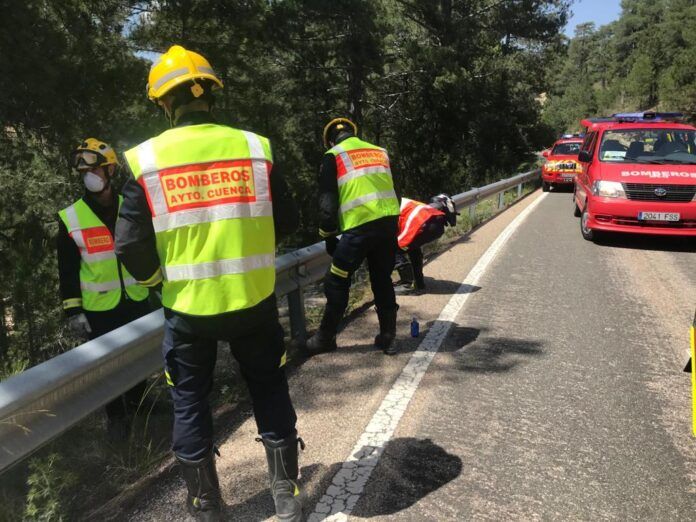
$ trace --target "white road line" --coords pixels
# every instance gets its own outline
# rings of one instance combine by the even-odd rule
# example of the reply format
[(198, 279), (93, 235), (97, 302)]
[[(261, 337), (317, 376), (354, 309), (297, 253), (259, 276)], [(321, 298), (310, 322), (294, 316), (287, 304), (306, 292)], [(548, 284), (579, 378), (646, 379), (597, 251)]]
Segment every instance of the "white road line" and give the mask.
[(468, 274), (457, 291), (451, 298), (397, 379), (339, 471), (309, 517), (309, 522), (330, 521), (345, 521), (356, 505), (372, 472), (377, 465), (387, 443), (391, 438), (398, 424), (428, 367), (443, 342), (456, 318), (471, 294), (471, 290), (479, 281), (487, 268), (499, 253), (507, 241), (526, 218), (548, 194), (542, 194), (516, 217), (496, 239)]

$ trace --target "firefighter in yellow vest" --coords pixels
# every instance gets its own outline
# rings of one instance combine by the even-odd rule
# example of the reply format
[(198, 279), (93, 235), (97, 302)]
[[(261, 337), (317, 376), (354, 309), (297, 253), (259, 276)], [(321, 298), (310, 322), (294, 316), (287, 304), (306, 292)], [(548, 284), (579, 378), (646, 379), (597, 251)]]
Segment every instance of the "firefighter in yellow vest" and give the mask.
[(357, 137), (357, 125), (345, 118), (337, 118), (328, 123), (322, 133), (327, 150), (320, 168), (319, 187), (320, 236), (325, 239), (327, 251), (333, 258), (331, 267), (324, 280), (324, 290), (327, 302), (318, 332), (306, 342), (306, 351), (313, 354), (335, 350), (338, 327), (347, 306), (352, 275), (366, 258), (379, 322), (379, 333), (375, 339), (375, 346), (390, 356), (398, 352), (394, 343), (398, 308), (391, 279), (397, 246), (399, 202), (395, 193), (387, 151)]
[[(71, 329), (79, 338), (92, 339), (102, 335), (142, 316), (151, 311), (147, 299), (149, 291), (140, 286), (117, 260), (115, 255), (113, 236), (120, 200), (113, 182), (118, 166), (116, 154), (110, 146), (94, 138), (87, 138), (71, 154), (71, 165), (80, 175), (85, 187), (85, 194), (73, 204), (59, 212), (57, 248), (60, 288), (64, 309)], [(108, 434), (112, 440), (122, 440), (127, 435), (131, 415), (137, 410), (145, 389), (144, 382), (106, 405)]]
[(274, 166), (269, 140), (255, 133), (216, 123), (211, 113), (215, 91), (223, 86), (210, 64), (202, 55), (174, 45), (153, 65), (149, 73), (148, 96), (162, 108), (173, 127), (124, 153), (132, 177), (123, 189), (124, 200), (116, 231), (116, 252), (127, 268), (144, 286), (160, 287), (166, 321), (163, 348), (165, 373), (174, 405), (173, 448), (188, 488), (187, 509), (200, 520), (221, 519), (221, 495), (215, 464), (215, 449), (209, 396), (212, 387), (218, 340), (227, 341), (250, 391), (257, 426), (268, 460), (271, 491), (280, 520), (301, 521), (302, 513), (298, 485), (298, 445), (302, 445), (295, 428), (296, 419), (284, 370), (286, 355), (274, 292), (276, 236), (287, 235), (297, 228), (298, 214), (285, 183)]

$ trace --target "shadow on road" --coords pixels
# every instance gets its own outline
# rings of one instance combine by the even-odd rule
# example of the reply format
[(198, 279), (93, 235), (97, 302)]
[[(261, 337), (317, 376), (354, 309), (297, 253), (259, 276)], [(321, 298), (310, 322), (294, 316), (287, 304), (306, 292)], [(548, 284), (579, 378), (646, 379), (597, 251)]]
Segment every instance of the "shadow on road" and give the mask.
[(452, 328), (444, 351), (454, 352), (458, 366), (461, 371), (476, 373), (496, 373), (510, 371), (524, 361), (523, 357), (538, 357), (543, 355), (542, 342), (502, 337), (481, 337), (481, 329), (460, 326)]
[(696, 238), (690, 237), (655, 236), (635, 234), (604, 234), (594, 242), (599, 246), (639, 250), (662, 251), (671, 252), (696, 252)]
[(457, 456), (449, 453), (429, 439), (403, 438), (396, 438), (387, 443), (380, 461), (366, 486), (367, 495), (360, 500), (351, 515), (365, 518), (395, 514), (412, 506), (431, 493), (458, 477), (462, 470), (462, 460)]
[(445, 294), (450, 295), (468, 293), (474, 293), (482, 288), (478, 286), (468, 285), (462, 285), (460, 281), (440, 280), (428, 277), (425, 277), (426, 289), (423, 293), (423, 295), (431, 294), (434, 295), (440, 295)]

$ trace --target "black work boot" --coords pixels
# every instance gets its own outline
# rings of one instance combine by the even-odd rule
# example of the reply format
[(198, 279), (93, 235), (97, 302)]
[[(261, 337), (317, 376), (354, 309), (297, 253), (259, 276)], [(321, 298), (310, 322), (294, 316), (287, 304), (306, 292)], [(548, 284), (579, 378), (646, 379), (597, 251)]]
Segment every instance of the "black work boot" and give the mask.
[(294, 434), (283, 439), (275, 440), (263, 437), (256, 440), (261, 440), (264, 446), (269, 467), (270, 487), (273, 498), (278, 519), (282, 521), (293, 522), (299, 522), (303, 520), (302, 506), (299, 497), (300, 491), (297, 483), (298, 473), (298, 445), (304, 449), (304, 442)]
[(323, 330), (321, 328), (306, 342), (305, 351), (310, 355), (314, 355), (333, 351), (337, 349), (336, 336)]
[(198, 520), (205, 522), (216, 522), (221, 520), (221, 497), (215, 463), (215, 452), (211, 450), (209, 454), (198, 460), (190, 460), (175, 456), (181, 467), (188, 490), (188, 494), (186, 503), (188, 512)]
[(374, 343), (376, 347), (381, 349), (387, 355), (392, 355), (396, 354), (398, 350), (394, 342), (396, 335), (396, 325), (398, 306), (385, 310), (377, 308), (377, 312), (379, 321), (380, 332), (375, 338)]
[(309, 356), (332, 351), (337, 350), (336, 338), (336, 334), (342, 315), (338, 313), (331, 307), (327, 305), (325, 309), (319, 329), (305, 344), (305, 350)]

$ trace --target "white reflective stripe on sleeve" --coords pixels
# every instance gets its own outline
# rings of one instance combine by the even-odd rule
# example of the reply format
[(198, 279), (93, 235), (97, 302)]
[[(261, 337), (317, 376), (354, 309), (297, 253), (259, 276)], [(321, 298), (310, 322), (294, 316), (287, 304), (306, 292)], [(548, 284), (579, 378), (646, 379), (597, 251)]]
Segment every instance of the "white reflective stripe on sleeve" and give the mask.
[(168, 209), (158, 171), (153, 171), (143, 174), (142, 177), (151, 203), (153, 207), (154, 216), (157, 216), (168, 213)]
[(275, 258), (274, 254), (264, 254), (242, 258), (229, 259), (195, 264), (168, 266), (162, 268), (167, 281), (193, 280), (206, 279), (223, 275), (240, 274), (252, 271), (258, 269), (275, 267)]
[(381, 166), (370, 166), (354, 170), (352, 170), (337, 179), (337, 184), (339, 187), (350, 181), (366, 175), (377, 174), (388, 174), (391, 178), (391, 173), (388, 168)]
[(238, 203), (184, 210), (153, 217), (153, 226), (155, 233), (195, 224), (208, 223), (226, 219), (256, 217), (273, 217), (273, 211), (272, 204), (269, 200), (257, 203)]
[(270, 200), (269, 174), (268, 169), (268, 161), (261, 142), (257, 135), (248, 131), (242, 131), (247, 141), (251, 160), (254, 179), (255, 193), (257, 201), (266, 201)]
[(101, 283), (81, 282), (80, 285), (82, 290), (90, 291), (95, 292), (105, 292), (120, 289), (121, 285), (120, 280), (113, 281), (105, 282)]
[(402, 231), (398, 236), (398, 240), (401, 240), (408, 232), (411, 224), (417, 215), (426, 209), (426, 205), (419, 205), (415, 210), (411, 212)]
[(369, 194), (359, 197), (347, 202), (340, 206), (340, 211), (342, 214), (347, 212), (368, 202), (376, 200), (392, 198), (396, 198), (396, 193), (392, 190), (388, 190)]

